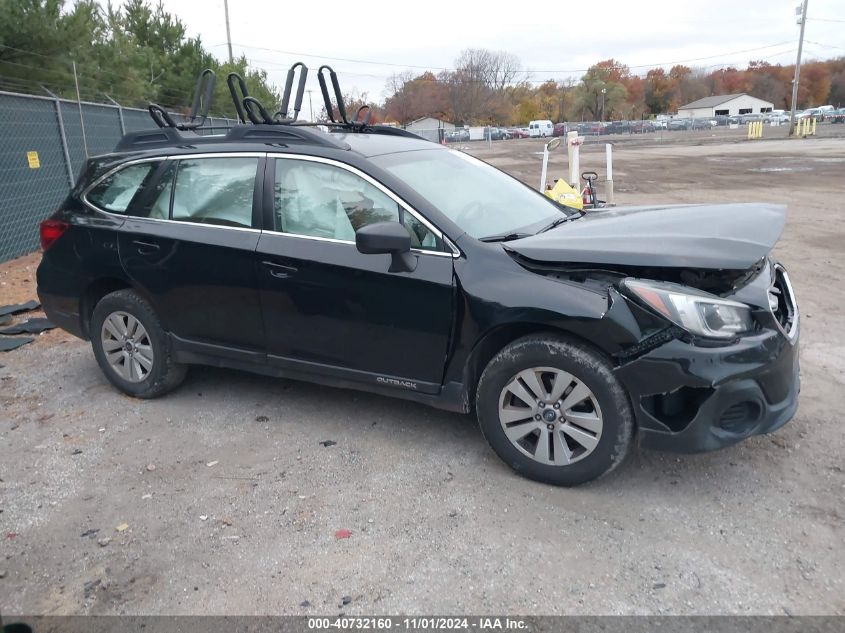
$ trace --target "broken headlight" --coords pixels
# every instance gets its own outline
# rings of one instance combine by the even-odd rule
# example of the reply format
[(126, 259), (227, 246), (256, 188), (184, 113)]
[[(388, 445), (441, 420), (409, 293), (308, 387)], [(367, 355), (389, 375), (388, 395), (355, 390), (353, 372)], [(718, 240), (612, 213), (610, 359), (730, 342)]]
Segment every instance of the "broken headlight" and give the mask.
[(648, 282), (631, 279), (626, 279), (623, 286), (640, 300), (677, 325), (694, 335), (711, 338), (730, 339), (741, 333), (750, 331), (753, 327), (750, 307), (742, 303), (722, 299), (714, 295), (676, 284), (664, 282)]

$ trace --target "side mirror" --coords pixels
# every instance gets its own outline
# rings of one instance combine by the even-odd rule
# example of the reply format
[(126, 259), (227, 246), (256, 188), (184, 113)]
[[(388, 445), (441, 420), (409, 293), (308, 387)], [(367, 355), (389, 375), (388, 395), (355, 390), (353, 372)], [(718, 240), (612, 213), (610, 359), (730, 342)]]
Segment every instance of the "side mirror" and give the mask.
[(361, 227), (356, 233), (356, 246), (358, 251), (363, 254), (390, 254), (393, 258), (388, 272), (411, 272), (416, 269), (417, 259), (410, 251), (411, 247), (411, 239), (410, 235), (404, 226), (397, 222), (378, 222)]

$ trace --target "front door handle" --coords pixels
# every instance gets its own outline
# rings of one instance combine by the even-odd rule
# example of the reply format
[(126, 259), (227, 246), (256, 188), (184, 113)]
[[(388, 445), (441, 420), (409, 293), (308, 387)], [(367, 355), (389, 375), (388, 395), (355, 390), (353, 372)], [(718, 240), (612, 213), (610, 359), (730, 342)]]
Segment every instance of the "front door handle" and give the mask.
[(262, 263), (268, 270), (271, 276), (282, 279), (287, 278), (299, 271), (296, 267), (284, 265), (271, 261), (263, 261)]
[(156, 243), (141, 241), (143, 240), (133, 240), (132, 242), (136, 247), (139, 254), (146, 255), (151, 254), (160, 250), (160, 245)]

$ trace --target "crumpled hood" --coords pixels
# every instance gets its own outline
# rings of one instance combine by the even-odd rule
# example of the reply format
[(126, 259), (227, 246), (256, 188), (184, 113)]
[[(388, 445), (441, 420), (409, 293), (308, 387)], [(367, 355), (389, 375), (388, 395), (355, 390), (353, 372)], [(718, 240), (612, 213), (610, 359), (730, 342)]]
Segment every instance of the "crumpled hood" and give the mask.
[(724, 269), (746, 269), (764, 257), (772, 248), (782, 233), (786, 217), (786, 206), (761, 203), (737, 203), (622, 207), (589, 211), (581, 218), (561, 225), (549, 231), (506, 243), (506, 248), (532, 260), (561, 262)]

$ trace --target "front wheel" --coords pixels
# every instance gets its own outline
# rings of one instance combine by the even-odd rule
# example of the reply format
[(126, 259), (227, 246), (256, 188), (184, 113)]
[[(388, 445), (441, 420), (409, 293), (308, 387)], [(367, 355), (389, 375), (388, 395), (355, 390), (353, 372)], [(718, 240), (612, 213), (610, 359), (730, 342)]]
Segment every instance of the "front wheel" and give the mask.
[(583, 345), (555, 336), (526, 336), (507, 346), (492, 359), (482, 374), (476, 396), (476, 409), (482, 432), (496, 453), (517, 472), (531, 479), (555, 485), (572, 486), (594, 479), (610, 471), (622, 462), (632, 442), (634, 425), (631, 407), (625, 391), (613, 375), (610, 363), (598, 353)]

